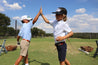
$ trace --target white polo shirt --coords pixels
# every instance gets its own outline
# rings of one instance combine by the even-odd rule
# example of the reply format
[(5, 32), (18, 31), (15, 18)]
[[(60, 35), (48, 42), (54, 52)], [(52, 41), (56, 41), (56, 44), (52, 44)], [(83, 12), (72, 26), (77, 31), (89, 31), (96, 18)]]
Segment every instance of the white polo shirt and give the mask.
[(62, 42), (66, 41), (64, 40), (60, 41), (56, 41), (56, 38), (59, 36), (65, 36), (65, 34), (71, 32), (72, 31), (66, 22), (62, 21), (64, 20), (59, 21), (55, 20), (56, 21), (52, 21), (48, 22), (53, 26), (54, 31), (53, 32), (55, 43)]

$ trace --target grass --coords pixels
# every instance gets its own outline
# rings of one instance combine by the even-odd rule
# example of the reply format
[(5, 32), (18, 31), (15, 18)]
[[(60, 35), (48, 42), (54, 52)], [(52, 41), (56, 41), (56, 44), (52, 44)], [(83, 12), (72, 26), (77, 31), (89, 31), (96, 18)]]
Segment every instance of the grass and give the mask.
[[(44, 38), (32, 38), (31, 41), (29, 49), (29, 61), (30, 65), (59, 65), (58, 57), (57, 52), (57, 51), (54, 45), (54, 41), (53, 37), (46, 37)], [(97, 39), (85, 39), (74, 38), (70, 39), (70, 44), (66, 39), (68, 49), (67, 50), (67, 59), (70, 61), (71, 65), (97, 65), (98, 63), (98, 57), (94, 58), (92, 57), (95, 52), (96, 48), (96, 45), (95, 40)], [(15, 62), (19, 55), (20, 51), (20, 47), (18, 47), (17, 50), (8, 52), (7, 54), (3, 53), (2, 54), (0, 57), (0, 65), (14, 65)], [(90, 51), (90, 55), (86, 55), (86, 54), (80, 51), (78, 51), (78, 48), (81, 46), (90, 46), (94, 48), (94, 49), (91, 53)], [(7, 39), (6, 44), (7, 45), (16, 45), (16, 43), (17, 43), (15, 38), (11, 39)], [(20, 64), (20, 65), (24, 65), (23, 60), (22, 61)]]

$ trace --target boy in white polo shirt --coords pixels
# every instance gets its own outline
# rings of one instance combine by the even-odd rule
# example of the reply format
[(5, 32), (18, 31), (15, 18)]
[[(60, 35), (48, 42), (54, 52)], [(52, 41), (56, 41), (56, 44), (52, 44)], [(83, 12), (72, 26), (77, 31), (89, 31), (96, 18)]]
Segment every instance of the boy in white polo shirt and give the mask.
[[(58, 51), (58, 56), (60, 63), (60, 65), (66, 65), (64, 64), (69, 65), (70, 65), (70, 63), (66, 58), (66, 54), (67, 46), (65, 42), (65, 38), (66, 39), (73, 35), (73, 33), (69, 26), (68, 25), (65, 21), (67, 20), (67, 10), (65, 8), (61, 7), (60, 7), (56, 10), (57, 11), (52, 13), (57, 14), (55, 15), (56, 19), (55, 21), (48, 21), (46, 17), (44, 16), (42, 12), (42, 7), (41, 10), (41, 15), (45, 22), (48, 23), (53, 26), (54, 31), (53, 32), (55, 43), (56, 46)], [(67, 31), (67, 33), (69, 34), (65, 35)]]
[(40, 10), (34, 19), (32, 23), (32, 21), (29, 21), (33, 19), (29, 17), (30, 16), (25, 15), (21, 17), (21, 21), (23, 24), (23, 25), (20, 31), (19, 32), (18, 36), (17, 37), (17, 41), (18, 43), (21, 36), (22, 38), (20, 45), (21, 50), (20, 51), (20, 55), (18, 59), (16, 60), (15, 65), (19, 65), (20, 61), (24, 58), (25, 62), (25, 65), (29, 65), (28, 62), (28, 50), (31, 38), (31, 29), (34, 24), (37, 20), (40, 15)]

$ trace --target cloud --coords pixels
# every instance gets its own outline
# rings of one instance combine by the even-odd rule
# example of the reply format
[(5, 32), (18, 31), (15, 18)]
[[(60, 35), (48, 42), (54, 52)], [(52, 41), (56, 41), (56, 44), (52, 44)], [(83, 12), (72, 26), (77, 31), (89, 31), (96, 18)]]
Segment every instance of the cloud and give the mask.
[(44, 22), (42, 24), (41, 22), (38, 26), (34, 26), (39, 28), (40, 29), (44, 29), (42, 30), (46, 31), (46, 33), (52, 33), (53, 31), (53, 29), (51, 25)]
[(23, 7), (26, 7), (24, 4)]
[(6, 11), (2, 8), (0, 8), (0, 12)]
[(3, 0), (4, 6), (8, 7), (10, 9), (17, 10), (18, 9), (22, 9), (22, 7), (17, 3), (10, 4), (5, 0)]
[[(52, 33), (53, 31), (53, 27), (49, 24), (45, 23), (42, 17), (39, 17), (39, 18), (38, 22), (42, 22), (37, 25), (34, 25), (34, 27), (37, 27), (44, 30), (45, 31), (47, 32), (45, 33)], [(55, 19), (55, 15), (53, 14), (48, 14), (44, 16), (49, 20), (50, 21), (56, 20)]]
[(76, 13), (85, 13), (86, 11), (86, 9), (84, 8), (79, 8), (81, 9), (76, 9)]
[(7, 1), (5, 0), (3, 0), (3, 3), (7, 4)]
[[(98, 32), (98, 18), (96, 18), (92, 15), (86, 14), (80, 14), (78, 15), (73, 15), (72, 17), (68, 17), (68, 20), (66, 21), (69, 25), (70, 27), (73, 31), (74, 32)], [(38, 22), (42, 22), (41, 21), (43, 22), (35, 26), (36, 27), (40, 28), (41, 29), (42, 29), (48, 33), (52, 33), (53, 31), (53, 29), (51, 25), (44, 22), (44, 20), (42, 20), (41, 16)], [(49, 20), (54, 20), (55, 16), (50, 14), (49, 16), (49, 14), (45, 16), (48, 16), (46, 18), (50, 17), (49, 18), (48, 20), (51, 19)]]
[(82, 14), (80, 15), (74, 15), (74, 16), (69, 18), (68, 22), (70, 26), (73, 30), (75, 32), (98, 32), (98, 18), (95, 18), (91, 15), (86, 14)]
[(5, 11), (3, 7), (1, 5), (0, 7), (0, 12), (1, 12)]
[(15, 20), (20, 20), (20, 17), (18, 16), (11, 18)]

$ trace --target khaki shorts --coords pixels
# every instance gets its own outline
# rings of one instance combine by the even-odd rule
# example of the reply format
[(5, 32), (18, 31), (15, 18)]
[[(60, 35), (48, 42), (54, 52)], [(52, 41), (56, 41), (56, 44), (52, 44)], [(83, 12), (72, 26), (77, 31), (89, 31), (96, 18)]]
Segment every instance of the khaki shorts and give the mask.
[(27, 55), (29, 46), (29, 42), (25, 40), (21, 40), (20, 46), (21, 50), (20, 51), (20, 55), (25, 56)]

